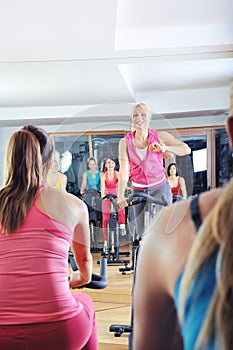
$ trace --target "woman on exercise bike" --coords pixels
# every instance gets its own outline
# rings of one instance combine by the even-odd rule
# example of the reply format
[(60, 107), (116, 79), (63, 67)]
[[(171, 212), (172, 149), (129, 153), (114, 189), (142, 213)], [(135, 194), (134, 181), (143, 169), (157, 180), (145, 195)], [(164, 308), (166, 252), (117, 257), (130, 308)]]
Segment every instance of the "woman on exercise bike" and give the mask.
[(179, 176), (177, 167), (176, 163), (170, 163), (167, 168), (167, 178), (171, 187), (172, 195), (172, 199), (173, 203), (179, 200), (183, 199), (187, 199), (187, 192), (186, 187), (185, 180), (183, 177)]
[[(106, 160), (104, 164), (104, 170), (101, 176), (101, 195), (102, 199), (106, 194), (113, 194), (117, 195), (118, 187), (118, 181), (119, 173), (115, 169), (116, 165), (115, 160), (109, 157)], [(104, 252), (107, 248), (107, 227), (111, 212), (111, 203), (109, 199), (104, 199), (102, 202), (102, 226), (103, 230), (104, 248)], [(118, 210), (118, 222), (120, 226), (120, 235), (126, 235), (125, 222), (125, 209), (123, 208)]]
[(100, 181), (100, 176), (101, 172), (98, 170), (97, 165), (95, 158), (91, 157), (88, 162), (87, 164), (88, 170), (83, 173), (82, 176), (82, 181), (80, 191), (82, 197), (88, 208), (89, 215), (91, 215), (91, 212), (95, 212), (98, 219), (102, 220), (101, 207), (101, 203), (100, 190), (101, 186)]
[[(0, 191), (0, 340), (0, 350), (15, 349), (19, 350), (28, 349), (32, 350), (51, 349), (62, 350), (85, 349), (96, 350), (98, 346), (94, 306), (89, 296), (84, 293), (71, 293), (69, 287), (73, 288), (80, 287), (90, 281), (92, 272), (92, 258), (89, 245), (89, 230), (87, 209), (84, 203), (76, 197), (46, 184), (47, 173), (51, 165), (53, 153), (53, 145), (49, 136), (44, 130), (32, 125), (28, 125), (17, 131), (10, 138), (6, 155), (6, 183)], [(71, 244), (79, 270), (72, 273), (68, 283), (68, 251)]]
[(86, 193), (84, 192), (91, 189), (98, 191), (99, 193), (100, 189), (100, 172), (97, 168), (97, 164), (95, 158), (91, 157), (88, 162), (87, 164), (88, 170), (86, 171), (82, 174), (82, 181), (80, 189), (80, 193), (82, 194)]
[[(120, 165), (119, 174), (118, 201), (119, 206), (123, 208), (128, 205), (124, 194), (130, 176), (130, 178), (134, 192), (143, 191), (154, 197), (161, 199), (162, 196), (168, 204), (172, 204), (172, 198), (171, 189), (165, 175), (166, 171), (163, 165), (163, 157), (168, 158), (173, 154), (181, 156), (191, 153), (191, 151), (188, 145), (177, 139), (167, 132), (154, 130), (149, 128), (152, 115), (151, 111), (147, 105), (143, 103), (139, 103), (132, 108), (131, 118), (134, 130), (119, 141), (119, 161)], [(141, 238), (144, 232), (144, 213), (145, 203), (133, 207), (133, 214), (135, 221), (137, 233)]]
[(59, 171), (59, 168), (58, 163), (55, 159), (52, 164), (51, 168), (48, 173), (47, 180), (48, 185), (50, 185), (53, 187), (58, 188), (56, 189), (66, 190), (67, 182), (67, 176)]

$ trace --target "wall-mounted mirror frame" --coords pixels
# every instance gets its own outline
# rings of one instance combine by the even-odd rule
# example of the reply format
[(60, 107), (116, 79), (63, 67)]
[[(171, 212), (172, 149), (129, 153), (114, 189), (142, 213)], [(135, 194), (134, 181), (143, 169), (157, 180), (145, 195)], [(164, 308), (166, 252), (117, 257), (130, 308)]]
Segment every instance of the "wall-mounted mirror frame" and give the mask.
[[(216, 126), (198, 127), (188, 128), (166, 129), (169, 132), (176, 137), (186, 142), (204, 139), (206, 143), (206, 159), (207, 163), (206, 168), (206, 186), (203, 187), (203, 190), (210, 189), (221, 185), (224, 181), (219, 178), (221, 172), (219, 172), (220, 157), (222, 157), (220, 150), (216, 151), (216, 142), (218, 146), (217, 134), (222, 130), (226, 130), (223, 124), (222, 126)], [(89, 157), (95, 157), (98, 163), (99, 167), (101, 167), (101, 163), (107, 155), (103, 151), (104, 147), (108, 149), (109, 142), (114, 139), (114, 148), (115, 150), (113, 155), (116, 159), (116, 142), (122, 137), (127, 134), (128, 131), (122, 130), (105, 130), (107, 131), (78, 132), (70, 133), (72, 132), (54, 133), (49, 134), (53, 137), (56, 149), (56, 140), (60, 137), (81, 139), (85, 137), (87, 144), (87, 150), (84, 158), (85, 164)], [(101, 148), (101, 143), (103, 144), (102, 151), (103, 153), (101, 159), (97, 159), (99, 154), (97, 148)], [(231, 169), (227, 169), (229, 176), (225, 174), (225, 177), (229, 177), (231, 173)], [(166, 167), (172, 160), (171, 160), (168, 162), (164, 162)], [(85, 170), (85, 165), (83, 165), (82, 171)], [(230, 154), (226, 157), (231, 157), (231, 152)]]
[[(219, 166), (222, 155), (220, 151), (217, 152), (216, 147), (217, 141), (216, 134), (221, 130), (225, 133), (225, 126), (224, 125), (220, 126), (208, 126), (188, 128), (182, 128), (165, 130), (172, 134), (176, 137), (186, 142), (189, 138), (193, 139), (201, 137), (205, 137), (206, 139), (207, 166), (206, 179), (207, 183), (206, 187), (209, 189), (217, 187), (221, 185), (222, 183), (221, 179), (219, 179)], [(231, 171), (229, 169), (225, 169), (225, 177), (229, 179)], [(232, 156), (229, 150), (229, 146), (226, 139), (225, 144), (229, 154), (227, 156), (228, 158)]]
[(80, 190), (83, 172), (87, 171), (87, 162), (90, 157), (95, 157), (99, 170), (102, 171), (104, 160), (108, 157), (115, 159), (118, 164), (118, 144), (120, 139), (126, 135), (126, 131), (122, 130), (118, 130), (116, 131), (105, 131), (81, 132), (76, 132), (50, 133), (50, 135), (53, 139), (55, 150), (54, 158), (56, 159), (59, 165), (59, 170), (67, 176), (67, 191), (80, 197)]

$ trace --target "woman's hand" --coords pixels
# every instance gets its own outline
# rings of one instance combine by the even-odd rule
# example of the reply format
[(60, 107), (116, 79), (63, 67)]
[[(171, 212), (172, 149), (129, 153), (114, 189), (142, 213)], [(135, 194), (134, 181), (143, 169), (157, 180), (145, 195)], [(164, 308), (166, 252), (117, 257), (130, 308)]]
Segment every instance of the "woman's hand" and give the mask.
[(149, 146), (149, 150), (152, 152), (162, 152), (163, 154), (163, 158), (167, 159), (172, 158), (173, 158), (173, 154), (168, 150), (167, 146), (163, 143), (159, 143), (155, 141), (156, 142), (154, 142)]
[(163, 150), (163, 145), (159, 143), (156, 141), (155, 141), (149, 145), (149, 150), (152, 152), (162, 152)]
[(90, 282), (89, 280), (84, 280), (81, 275), (79, 270), (75, 271), (74, 270), (71, 274), (70, 278), (69, 283), (70, 288), (74, 289), (76, 288), (80, 288), (84, 285)]
[(118, 204), (120, 208), (124, 208), (128, 206), (128, 204), (125, 197), (118, 197), (117, 200), (117, 204)]

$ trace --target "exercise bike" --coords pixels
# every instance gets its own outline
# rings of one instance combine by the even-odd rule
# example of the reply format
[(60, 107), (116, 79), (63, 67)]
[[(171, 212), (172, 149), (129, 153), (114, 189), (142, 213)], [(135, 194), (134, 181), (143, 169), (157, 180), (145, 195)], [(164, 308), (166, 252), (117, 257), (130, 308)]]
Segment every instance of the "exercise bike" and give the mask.
[[(161, 197), (161, 199), (160, 199), (153, 197), (147, 193), (142, 191), (143, 192), (138, 192), (134, 194), (132, 189), (129, 191), (128, 189), (128, 196), (126, 200), (129, 206), (133, 206), (142, 203), (146, 203), (146, 205), (144, 213), (144, 227), (145, 231), (149, 226), (150, 222), (156, 214), (159, 208), (163, 207), (167, 205), (165, 198)], [(127, 273), (125, 272), (130, 272), (134, 271), (135, 265), (135, 253), (138, 248), (140, 245), (141, 238), (139, 234), (134, 230), (133, 236), (132, 251), (132, 265), (130, 266), (126, 266), (123, 268), (119, 268), (119, 270), (123, 275)]]
[(91, 251), (92, 252), (100, 252), (103, 250), (98, 246), (99, 238), (99, 232), (101, 225), (101, 211), (99, 210), (101, 206), (101, 198), (98, 191), (94, 189), (90, 189), (85, 192), (85, 193), (82, 198), (83, 200), (86, 204), (88, 208), (89, 216), (90, 237)]
[(183, 197), (180, 195), (172, 195), (172, 203), (176, 203), (175, 202), (183, 200)]
[(124, 264), (126, 268), (130, 262), (130, 260), (122, 259), (120, 258), (121, 256), (128, 257), (130, 256), (130, 252), (120, 252), (119, 248), (120, 246), (119, 236), (118, 219), (118, 209), (119, 207), (115, 201), (117, 197), (117, 195), (113, 194), (107, 194), (101, 199), (103, 200), (107, 199), (110, 200), (111, 204), (111, 212), (110, 217), (108, 222), (107, 233), (107, 252), (104, 251), (102, 254), (107, 257), (107, 264)]
[[(160, 199), (155, 198), (144, 192), (138, 192), (135, 194), (131, 193), (127, 200), (130, 206), (139, 204), (140, 203), (146, 203), (145, 217), (145, 225), (146, 223), (145, 230), (148, 227), (150, 219), (154, 216), (156, 212), (156, 206), (166, 206), (168, 205), (166, 201), (163, 197)], [(130, 325), (118, 324), (114, 324), (110, 325), (109, 330), (110, 332), (114, 332), (114, 336), (119, 337), (125, 333), (129, 334), (129, 350), (132, 350), (133, 340), (133, 328), (134, 314), (133, 301), (132, 303), (131, 320)], [(129, 267), (121, 268), (118, 270), (124, 274), (128, 271), (133, 271), (134, 275), (132, 289), (132, 296), (134, 289), (136, 274), (137, 260), (140, 244), (140, 239), (142, 238), (136, 235), (136, 236), (133, 242), (132, 251), (132, 265)], [(152, 217), (148, 217), (151, 215)]]

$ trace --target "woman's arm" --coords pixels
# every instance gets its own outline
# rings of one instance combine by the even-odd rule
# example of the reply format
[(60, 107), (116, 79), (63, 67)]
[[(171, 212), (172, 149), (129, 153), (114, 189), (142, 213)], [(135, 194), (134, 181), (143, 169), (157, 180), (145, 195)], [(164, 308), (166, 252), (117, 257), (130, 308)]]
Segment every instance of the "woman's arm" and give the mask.
[(61, 177), (62, 189), (65, 190), (66, 190), (67, 182), (67, 176), (65, 174), (61, 173)]
[(105, 194), (105, 173), (101, 173), (100, 176), (101, 191), (101, 197), (103, 198)]
[(118, 183), (118, 201), (117, 201), (120, 207), (125, 207), (128, 205), (125, 199), (124, 193), (128, 183), (129, 177), (129, 164), (127, 151), (127, 147), (125, 138), (122, 138), (119, 143), (119, 149), (118, 156), (119, 162), (120, 168), (119, 166)]
[(177, 321), (177, 314), (173, 299), (174, 287), (177, 280), (184, 267), (187, 256), (195, 236), (195, 230), (193, 224), (190, 219), (189, 208), (189, 201), (181, 201), (160, 211), (152, 222), (148, 232), (144, 237), (139, 252), (136, 279), (134, 291), (134, 341), (133, 350), (150, 349), (154, 349), (179, 350), (183, 349), (182, 342)]
[(92, 269), (93, 265), (92, 256), (88, 247), (82, 245), (75, 242), (72, 242), (72, 251), (75, 257), (76, 262), (79, 270), (75, 271), (72, 271), (69, 283), (71, 289), (72, 288), (78, 288), (90, 282), (91, 281)]
[[(150, 349), (182, 350), (182, 342), (177, 321), (177, 313), (174, 304), (173, 298), (169, 286), (171, 283), (169, 275), (169, 262), (166, 261), (166, 254), (170, 255), (168, 246), (165, 252), (163, 240), (156, 238), (156, 233), (154, 229), (154, 232), (149, 232), (145, 237), (140, 248), (134, 293), (134, 325), (133, 350)], [(159, 245), (161, 249), (157, 249), (155, 245)], [(171, 274), (173, 269), (171, 265)]]
[(90, 282), (91, 278), (93, 265), (92, 256), (90, 250), (90, 235), (89, 226), (88, 211), (86, 206), (80, 199), (78, 206), (76, 210), (78, 222), (74, 230), (74, 234), (72, 242), (72, 250), (79, 270), (72, 273), (70, 280), (70, 288), (77, 288), (85, 284)]
[(85, 191), (87, 180), (87, 175), (85, 171), (82, 175), (82, 181), (80, 189), (80, 193), (83, 194)]
[[(176, 313), (173, 302), (174, 288), (177, 280), (183, 270), (191, 248), (197, 234), (195, 227), (190, 215), (190, 199), (183, 201), (179, 201), (172, 205), (167, 207), (159, 212), (152, 222), (147, 233), (144, 237), (140, 248), (135, 286), (134, 291), (134, 339), (133, 350), (150, 349), (163, 349), (170, 350), (183, 349), (176, 318)], [(222, 190), (219, 188), (199, 195), (199, 207), (203, 221), (217, 201)]]
[(180, 185), (183, 198), (183, 199), (187, 199), (187, 193), (185, 181), (183, 177), (180, 177)]
[(169, 133), (165, 131), (158, 131), (158, 137), (160, 141), (161, 144), (165, 145), (165, 151), (164, 149), (165, 155), (167, 151), (176, 155), (181, 156), (192, 153), (191, 152), (191, 150), (189, 146), (185, 143), (177, 139), (172, 135)]

